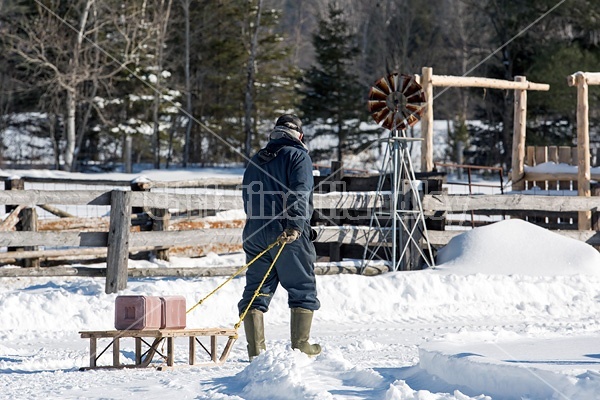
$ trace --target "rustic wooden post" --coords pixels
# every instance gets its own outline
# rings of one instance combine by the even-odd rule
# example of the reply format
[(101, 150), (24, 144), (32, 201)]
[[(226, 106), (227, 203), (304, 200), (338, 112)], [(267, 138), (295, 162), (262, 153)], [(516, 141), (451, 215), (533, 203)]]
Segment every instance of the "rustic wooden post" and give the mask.
[[(21, 212), (21, 230), (24, 231), (37, 232), (38, 224), (38, 216), (35, 207), (26, 207)], [(23, 260), (23, 267), (40, 267), (40, 258), (29, 258)], [(34, 251), (38, 250), (38, 246), (25, 246), (24, 249), (26, 251)]]
[(433, 69), (429, 67), (423, 67), (422, 70), (421, 83), (426, 99), (424, 110), (421, 121), (422, 142), (421, 143), (421, 172), (432, 172), (434, 167), (433, 160), (433, 128), (434, 124), (433, 107), (433, 86), (432, 81)]
[[(344, 174), (342, 162), (338, 161), (331, 161), (331, 191), (340, 191), (344, 190), (343, 179)], [(336, 262), (342, 260), (341, 248), (341, 242), (331, 242), (329, 245), (329, 257), (331, 262)], [(329, 216), (333, 221), (335, 225), (340, 225), (340, 210), (336, 209), (331, 209), (330, 212), (335, 214)]]
[[(14, 176), (9, 178), (5, 181), (5, 190), (24, 190), (24, 180), (19, 177)], [(17, 205), (5, 205), (5, 210), (7, 214), (8, 214), (16, 208), (17, 208)]]
[[(514, 100), (514, 118), (513, 135), (512, 158), (512, 190), (525, 190), (524, 171), (526, 132), (527, 97), (527, 89), (515, 89)], [(515, 82), (526, 82), (526, 77), (522, 76), (515, 76)]]
[[(13, 176), (5, 181), (5, 190), (9, 191), (12, 190), (24, 190), (24, 181), (21, 177)], [(5, 205), (5, 210), (6, 214), (9, 214), (13, 211), (19, 207), (19, 205)], [(19, 222), (17, 222), (16, 229), (21, 231), (22, 225), (20, 220), (22, 213), (16, 210), (15, 213), (18, 213), (19, 218)], [(23, 248), (15, 247), (8, 247), (6, 251), (14, 251), (23, 250)]]
[[(170, 213), (168, 209), (153, 208), (151, 217), (152, 219), (152, 223), (153, 231), (167, 231), (169, 227), (170, 219)], [(160, 260), (169, 261), (169, 248), (165, 249), (155, 250), (155, 257)]]
[[(589, 197), (591, 195), (590, 186), (591, 175), (590, 166), (589, 126), (588, 83), (585, 74), (579, 72), (567, 78), (570, 86), (577, 86), (577, 131), (578, 175), (577, 184), (579, 196)], [(591, 230), (591, 211), (578, 212), (578, 230)]]
[(109, 229), (108, 235), (107, 268), (106, 286), (105, 291), (108, 294), (117, 292), (127, 287), (127, 276), (129, 245), (131, 210), (131, 191), (113, 190), (111, 193), (111, 205)]

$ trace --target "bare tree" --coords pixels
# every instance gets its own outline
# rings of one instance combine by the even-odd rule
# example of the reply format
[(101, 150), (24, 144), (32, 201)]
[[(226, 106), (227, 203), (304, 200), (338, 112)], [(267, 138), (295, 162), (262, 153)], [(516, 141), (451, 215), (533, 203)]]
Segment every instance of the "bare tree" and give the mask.
[[(47, 101), (46, 104), (63, 104), (61, 113), (65, 128), (65, 145), (62, 150), (63, 162), (62, 169), (71, 170), (76, 167), (76, 159), (81, 148), (84, 136), (89, 129), (88, 122), (92, 113), (102, 120), (102, 109), (94, 101), (100, 87), (109, 92), (114, 79), (131, 61), (139, 57), (139, 52), (143, 51), (143, 38), (138, 29), (132, 29), (131, 21), (138, 19), (139, 11), (136, 7), (117, 6), (108, 0), (81, 0), (66, 8), (60, 2), (47, 4), (37, 3), (31, 10), (31, 15), (27, 18), (19, 18), (12, 21), (6, 36), (22, 66), (28, 70), (28, 85), (43, 88), (46, 97), (50, 96), (62, 100)], [(104, 32), (101, 41), (99, 31)], [(117, 55), (111, 55), (110, 51)]]

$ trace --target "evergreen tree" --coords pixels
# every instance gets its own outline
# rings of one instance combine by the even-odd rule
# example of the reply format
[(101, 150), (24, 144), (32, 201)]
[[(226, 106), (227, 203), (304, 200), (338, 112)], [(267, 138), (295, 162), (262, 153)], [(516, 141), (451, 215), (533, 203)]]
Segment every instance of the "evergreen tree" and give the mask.
[(263, 11), (256, 69), (255, 99), (256, 105), (256, 113), (255, 120), (259, 124), (264, 122), (264, 132), (260, 132), (260, 126), (255, 127), (258, 134), (253, 143), (256, 150), (267, 138), (267, 134), (270, 130), (278, 116), (294, 108), (297, 98), (295, 90), (296, 83), (300, 76), (300, 70), (292, 62), (291, 46), (284, 39), (284, 35), (279, 28), (281, 24), (281, 11), (273, 8)]
[[(245, 112), (244, 103), (247, 86), (248, 61), (251, 53), (251, 41), (258, 27), (258, 41), (254, 62), (254, 77), (252, 118), (253, 122), (251, 143), (252, 149), (258, 149), (275, 119), (276, 115), (287, 112), (293, 107), (295, 98), (293, 89), (297, 79), (297, 68), (291, 64), (289, 48), (282, 39), (280, 20), (281, 11), (273, 7), (262, 7), (259, 27), (255, 26), (258, 0), (248, 1), (244, 0), (222, 1), (206, 0), (193, 3), (190, 9), (191, 21), (191, 60), (190, 65), (192, 100), (192, 115), (203, 124), (193, 123), (189, 147), (189, 161), (193, 163), (220, 163), (224, 161), (243, 161), (238, 151), (245, 148), (244, 122)], [(173, 83), (184, 91), (183, 33), (183, 20), (175, 16), (172, 25), (173, 39), (170, 43), (170, 66), (175, 75)], [(182, 12), (175, 8), (175, 13)]]
[[(309, 69), (301, 80), (302, 86), (299, 91), (303, 98), (299, 106), (304, 120), (315, 123), (319, 121), (319, 127), (315, 131), (314, 136), (329, 134), (337, 135), (338, 140), (337, 151), (337, 160), (342, 161), (344, 151), (356, 148), (360, 139), (357, 132), (360, 120), (365, 118), (366, 112), (365, 100), (366, 96), (366, 89), (359, 83), (356, 75), (353, 71), (353, 65), (359, 53), (355, 35), (351, 30), (340, 5), (335, 2), (329, 2), (328, 11), (327, 17), (319, 19), (317, 32), (313, 36), (313, 44), (316, 54), (316, 64)], [(326, 151), (324, 155), (330, 156)]]

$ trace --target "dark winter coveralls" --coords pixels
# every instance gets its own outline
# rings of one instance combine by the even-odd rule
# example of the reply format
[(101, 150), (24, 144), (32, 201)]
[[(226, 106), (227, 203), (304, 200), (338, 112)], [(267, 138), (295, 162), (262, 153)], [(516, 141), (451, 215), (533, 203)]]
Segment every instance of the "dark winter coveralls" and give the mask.
[[(276, 241), (285, 228), (294, 228), (301, 232), (300, 238), (286, 245), (261, 290), (261, 294), (254, 301), (251, 307), (266, 312), (279, 283), (287, 290), (289, 308), (299, 307), (310, 310), (318, 310), (321, 305), (317, 297), (314, 269), (316, 254), (311, 238), (310, 220), (313, 208), (312, 199), (313, 181), (311, 160), (307, 150), (300, 144), (286, 138), (270, 140), (267, 146), (254, 156), (246, 169), (243, 179), (243, 199), (247, 220), (243, 232), (243, 246), (248, 262), (272, 243)], [(240, 314), (245, 310), (258, 286), (265, 275), (280, 247), (276, 246), (250, 266), (246, 275), (246, 284), (242, 298), (238, 305)]]

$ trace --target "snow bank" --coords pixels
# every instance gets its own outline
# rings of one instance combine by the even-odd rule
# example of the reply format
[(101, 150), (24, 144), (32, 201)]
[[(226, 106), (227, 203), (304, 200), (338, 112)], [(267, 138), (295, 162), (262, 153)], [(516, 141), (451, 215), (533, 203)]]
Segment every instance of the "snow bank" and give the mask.
[[(359, 387), (363, 390), (379, 389), (385, 380), (377, 373), (370, 369), (358, 368), (346, 360), (339, 350), (326, 350), (316, 358), (312, 359), (297, 350), (293, 350), (288, 346), (267, 351), (259, 356), (251, 364), (235, 377), (241, 388), (239, 395), (248, 400), (269, 398), (274, 399), (334, 399), (328, 391), (344, 382), (345, 385)], [(327, 376), (326, 381), (321, 378)]]
[(453, 238), (448, 245), (439, 251), (437, 259), (438, 269), (450, 271), (457, 274), (472, 273), (511, 275), (547, 276), (576, 275), (582, 274), (600, 276), (600, 253), (587, 244), (555, 233), (522, 220), (512, 219), (502, 221), (466, 232)]
[(594, 336), (559, 338), (540, 338), (526, 337), (510, 332), (503, 331), (495, 333), (470, 332), (458, 334), (449, 334), (445, 339), (432, 341), (421, 346), (419, 350), (420, 361), (419, 368), (431, 375), (451, 386), (468, 387), (471, 393), (485, 393), (499, 400), (525, 398), (537, 399), (566, 398), (576, 398), (580, 400), (597, 399), (600, 392), (600, 354), (585, 354), (597, 344), (598, 338)]
[[(600, 275), (573, 274), (553, 264), (546, 264), (542, 276), (521, 274), (517, 277), (502, 275), (498, 269), (492, 274), (480, 273), (466, 274), (473, 266), (456, 264), (450, 267), (369, 277), (353, 275), (319, 276), (317, 280), (318, 293), (323, 307), (315, 315), (316, 322), (368, 324), (407, 323), (464, 319), (524, 319), (552, 317), (577, 320), (582, 311), (600, 315)], [(86, 329), (112, 329), (114, 322), (114, 295), (104, 294), (104, 278), (4, 278), (0, 290), (0, 319), (6, 327), (16, 327), (20, 330), (75, 331)], [(224, 277), (187, 279), (175, 278), (164, 279), (156, 278), (130, 279), (126, 290), (119, 294), (165, 295), (178, 294), (185, 296), (190, 307), (224, 281)], [(188, 327), (232, 326), (238, 319), (236, 305), (243, 290), (244, 278), (236, 278), (189, 315)], [(266, 318), (268, 324), (287, 325), (289, 318), (286, 291), (280, 288), (276, 293)], [(217, 263), (222, 258), (214, 254), (205, 258), (207, 263)], [(131, 261), (135, 265), (150, 265), (148, 261)], [(180, 266), (185, 264), (185, 259), (173, 259)], [(561, 275), (549, 276), (550, 271), (559, 271)], [(528, 265), (520, 264), (514, 268), (526, 269)], [(570, 269), (579, 270), (577, 265), (569, 265)], [(196, 266), (204, 259), (195, 259)]]

